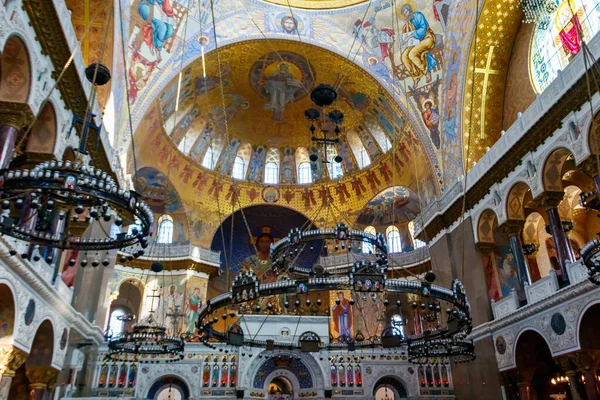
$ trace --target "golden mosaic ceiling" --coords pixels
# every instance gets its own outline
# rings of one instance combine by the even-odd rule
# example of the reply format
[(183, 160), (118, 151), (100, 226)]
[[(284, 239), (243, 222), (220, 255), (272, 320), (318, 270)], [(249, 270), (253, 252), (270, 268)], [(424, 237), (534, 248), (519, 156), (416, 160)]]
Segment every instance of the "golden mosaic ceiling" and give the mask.
[[(343, 131), (359, 130), (365, 125), (364, 118), (370, 116), (383, 122), (382, 126), (391, 143), (396, 129), (401, 130), (405, 120), (391, 98), (368, 73), (346, 59), (321, 48), (289, 40), (271, 40), (241, 42), (210, 53), (204, 61), (200, 58), (182, 72), (181, 93), (178, 104), (176, 95), (179, 77), (174, 78), (158, 98), (161, 109), (165, 129), (178, 146), (182, 140), (196, 140), (198, 130), (202, 130), (207, 121), (211, 121), (219, 135), (225, 135), (227, 143), (232, 138), (237, 138), (241, 143), (250, 142), (255, 149), (258, 144), (270, 147), (288, 147), (311, 146), (309, 122), (304, 115), (305, 110), (314, 106), (309, 95), (311, 89), (319, 83), (328, 83), (335, 86), (339, 85), (338, 99), (330, 109), (336, 108), (345, 114)], [(274, 93), (272, 84), (279, 79), (285, 79), (286, 99)], [(219, 67), (217, 57), (221, 62)]]
[(473, 39), (465, 78), (464, 95), (463, 127), (464, 137), (464, 157), (469, 168), (485, 154), (487, 147), (491, 147), (500, 137), (502, 128), (505, 95), (506, 77), (514, 42), (523, 14), (517, 5), (518, 0), (487, 0), (483, 6), (475, 33), (477, 37)]

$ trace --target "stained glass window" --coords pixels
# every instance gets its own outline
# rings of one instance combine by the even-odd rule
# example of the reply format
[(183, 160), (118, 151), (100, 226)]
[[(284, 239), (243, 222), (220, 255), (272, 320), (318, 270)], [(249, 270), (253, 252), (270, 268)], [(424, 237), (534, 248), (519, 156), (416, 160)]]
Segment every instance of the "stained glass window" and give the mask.
[(558, 70), (563, 70), (580, 50), (582, 40), (589, 42), (600, 29), (600, 13), (598, 8), (599, 0), (556, 0), (553, 4), (556, 8), (547, 21), (543, 21), (536, 27), (530, 49), (529, 65), (530, 75), (535, 91), (539, 93), (543, 92), (558, 75)]

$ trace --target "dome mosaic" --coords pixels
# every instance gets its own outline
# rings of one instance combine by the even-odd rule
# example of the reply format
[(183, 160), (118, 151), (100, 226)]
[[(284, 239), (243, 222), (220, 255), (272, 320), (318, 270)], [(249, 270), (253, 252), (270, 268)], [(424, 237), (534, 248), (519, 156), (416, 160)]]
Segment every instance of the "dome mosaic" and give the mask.
[[(181, 73), (181, 85), (178, 77), (172, 80), (161, 93), (157, 101), (161, 114), (164, 130), (180, 151), (196, 163), (206, 168), (240, 180), (272, 184), (312, 183), (323, 180), (338, 178), (376, 162), (379, 157), (390, 150), (394, 141), (407, 127), (405, 118), (387, 92), (367, 73), (349, 61), (327, 50), (306, 44), (282, 40), (238, 42), (195, 61)], [(305, 111), (314, 106), (309, 95), (311, 90), (320, 83), (329, 83), (337, 89), (338, 99), (325, 112), (338, 110), (344, 113), (339, 143), (324, 150), (311, 141), (310, 123), (305, 116)], [(317, 129), (328, 129), (331, 133), (334, 127), (331, 121), (316, 121)], [(313, 154), (318, 154), (319, 160), (310, 159)], [(339, 154), (341, 162), (334, 161)]]

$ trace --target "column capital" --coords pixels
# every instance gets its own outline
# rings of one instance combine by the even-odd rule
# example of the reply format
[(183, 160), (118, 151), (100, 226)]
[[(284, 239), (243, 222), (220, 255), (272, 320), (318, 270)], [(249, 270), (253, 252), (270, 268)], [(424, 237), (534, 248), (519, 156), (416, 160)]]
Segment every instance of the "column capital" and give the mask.
[(476, 245), (480, 252), (486, 255), (494, 249), (495, 245), (495, 243), (491, 242), (478, 242)]
[(16, 371), (26, 360), (29, 354), (11, 345), (5, 346), (0, 346), (0, 376), (4, 376), (13, 377)]
[(0, 101), (0, 125), (7, 125), (20, 130), (26, 126), (34, 120), (35, 115), (28, 104)]
[(587, 175), (591, 177), (598, 175), (598, 168), (596, 162), (596, 158), (594, 154), (592, 154), (577, 166), (576, 168)]
[(589, 352), (579, 352), (568, 354), (567, 356), (572, 363), (576, 366), (579, 371), (585, 371), (594, 368), (597, 364), (598, 360), (598, 356), (593, 352)]
[(26, 366), (26, 375), (30, 383), (30, 388), (37, 389), (49, 389), (53, 387), (57, 380), (60, 371), (52, 367), (48, 366)]
[(534, 199), (535, 203), (541, 207), (542, 207), (547, 211), (548, 209), (555, 208), (559, 205), (562, 200), (564, 196), (564, 191), (544, 191), (538, 196)]
[(508, 219), (507, 221), (506, 221), (501, 225), (499, 227), (500, 230), (506, 233), (510, 236), (514, 236), (519, 235), (523, 228), (525, 223), (525, 220)]

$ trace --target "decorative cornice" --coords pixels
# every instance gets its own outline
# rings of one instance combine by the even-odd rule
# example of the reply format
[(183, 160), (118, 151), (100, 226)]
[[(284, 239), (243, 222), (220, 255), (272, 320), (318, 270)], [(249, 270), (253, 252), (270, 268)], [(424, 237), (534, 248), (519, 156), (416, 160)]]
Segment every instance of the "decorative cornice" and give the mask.
[[(47, 55), (51, 60), (54, 67), (53, 78), (56, 80), (71, 56), (71, 50), (62, 28), (61, 22), (53, 1), (45, 0), (22, 0), (23, 9), (27, 12), (30, 22), (36, 33), (36, 40), (40, 43), (43, 55)], [(82, 118), (85, 116), (88, 106), (88, 97), (73, 61), (66, 70), (57, 86), (60, 92), (66, 108)], [(118, 180), (113, 171), (103, 145), (101, 145), (98, 131), (90, 129), (86, 146), (86, 150), (90, 153), (93, 165), (111, 174), (115, 180)], [(76, 129), (78, 135), (82, 135), (80, 131)]]
[(172, 271), (179, 270), (191, 270), (207, 274), (211, 277), (215, 277), (217, 275), (219, 268), (218, 266), (210, 265), (200, 261), (195, 260), (189, 257), (173, 259), (156, 257), (155, 259), (142, 258), (134, 259), (131, 261), (126, 261), (126, 263), (122, 263), (123, 266), (145, 270), (150, 270), (153, 262), (160, 261), (164, 264), (167, 269)]
[(94, 325), (89, 321), (80, 313), (75, 310), (67, 300), (60, 296), (59, 292), (46, 280), (37, 272), (30, 267), (22, 258), (11, 256), (8, 251), (10, 247), (5, 238), (0, 237), (0, 264), (15, 274), (22, 280), (24, 284), (30, 287), (32, 292), (44, 299), (71, 327), (79, 332), (84, 338), (92, 340), (97, 345), (104, 342), (104, 336), (102, 331), (98, 326)]
[[(466, 193), (466, 203), (465, 211), (470, 210), (488, 194), (495, 183), (500, 182), (521, 163), (528, 152), (539, 147), (562, 126), (563, 121), (572, 111), (581, 109), (587, 100), (587, 96), (582, 96), (581, 93), (587, 93), (586, 79), (585, 74), (549, 108), (525, 134), (496, 161), (493, 168), (489, 168), (483, 175)], [(431, 219), (423, 229), (428, 237), (432, 238), (442, 231), (448, 228), (462, 216), (463, 195), (455, 197), (451, 205), (443, 212)], [(590, 69), (600, 68), (600, 61), (597, 61)], [(423, 239), (421, 234), (419, 238)]]
[(551, 296), (539, 302), (527, 305), (518, 309), (514, 312), (502, 318), (485, 323), (474, 327), (472, 332), (469, 336), (470, 339), (475, 340), (485, 337), (509, 326), (517, 323), (530, 317), (537, 315), (550, 308), (564, 303), (570, 300), (593, 290), (598, 287), (589, 281), (584, 281), (575, 285), (568, 286), (556, 292)]

